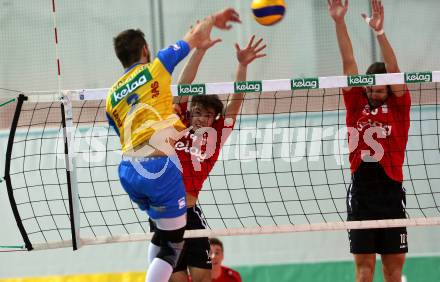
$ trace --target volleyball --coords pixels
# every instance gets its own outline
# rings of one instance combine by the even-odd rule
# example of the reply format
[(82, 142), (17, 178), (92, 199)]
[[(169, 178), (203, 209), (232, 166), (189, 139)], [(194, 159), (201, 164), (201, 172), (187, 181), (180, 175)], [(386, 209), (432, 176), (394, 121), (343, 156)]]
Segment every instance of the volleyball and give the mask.
[(273, 25), (281, 21), (285, 13), (286, 5), (284, 0), (254, 0), (251, 5), (252, 11), (255, 18), (258, 23), (262, 25), (268, 26)]

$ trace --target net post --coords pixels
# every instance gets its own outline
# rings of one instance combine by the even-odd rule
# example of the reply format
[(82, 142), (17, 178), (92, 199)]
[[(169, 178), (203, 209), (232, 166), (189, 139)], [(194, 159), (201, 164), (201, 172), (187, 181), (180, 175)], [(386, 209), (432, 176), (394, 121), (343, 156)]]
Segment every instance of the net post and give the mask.
[(61, 110), (64, 142), (64, 148), (66, 167), (67, 184), (68, 188), (69, 206), (70, 220), (72, 239), (72, 247), (74, 251), (80, 248), (80, 219), (79, 198), (77, 180), (74, 144), (74, 134), (72, 106), (70, 98), (66, 95), (62, 95)]
[(10, 171), (12, 152), (14, 141), (15, 135), (23, 104), (27, 99), (26, 95), (20, 94), (17, 99), (17, 103), (13, 119), (10, 130), (7, 147), (6, 153), (5, 170), (5, 174), (4, 179), (6, 184), (8, 196), (12, 211), (18, 227), (21, 234), (27, 250), (34, 250), (20, 216), (15, 199), (10, 176)]

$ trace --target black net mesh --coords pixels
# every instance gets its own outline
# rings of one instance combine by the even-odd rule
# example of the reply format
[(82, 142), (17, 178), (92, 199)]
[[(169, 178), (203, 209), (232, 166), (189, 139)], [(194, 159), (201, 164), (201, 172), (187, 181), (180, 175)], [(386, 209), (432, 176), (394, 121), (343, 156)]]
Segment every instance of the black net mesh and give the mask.
[[(340, 88), (307, 90), (254, 93), (247, 94), (236, 124), (199, 196), (199, 202), (210, 229), (245, 228), (346, 221), (345, 197), (351, 180), (349, 165), (344, 101)], [(14, 140), (10, 174), (13, 191), (22, 222), (32, 243), (42, 243), (71, 239), (60, 102), (44, 103), (24, 102)], [(120, 185), (117, 170), (121, 157), (119, 139), (113, 129), (109, 128), (105, 115), (105, 100), (73, 101), (73, 121), (76, 128), (73, 148), (76, 153), (76, 171), (80, 206), (81, 238), (108, 237), (149, 232), (147, 224), (148, 216), (132, 203)], [(409, 84), (412, 99), (411, 122), (404, 166), (404, 186), (407, 192), (407, 213), (409, 218), (440, 217), (440, 133), (440, 94), (436, 83)], [(225, 104), (235, 95), (219, 95)], [(13, 114), (13, 107), (9, 106), (7, 116)]]

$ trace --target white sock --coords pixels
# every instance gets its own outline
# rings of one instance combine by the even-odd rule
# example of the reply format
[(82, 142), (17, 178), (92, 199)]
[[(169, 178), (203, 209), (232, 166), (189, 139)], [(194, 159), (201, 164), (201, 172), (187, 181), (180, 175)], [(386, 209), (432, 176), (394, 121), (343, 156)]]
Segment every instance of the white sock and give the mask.
[(171, 265), (165, 261), (161, 259), (157, 258), (155, 258), (150, 265), (147, 272), (146, 282), (168, 282), (168, 281), (172, 274), (173, 269)]
[(160, 250), (160, 247), (150, 242), (148, 249), (148, 262), (151, 264), (156, 257)]

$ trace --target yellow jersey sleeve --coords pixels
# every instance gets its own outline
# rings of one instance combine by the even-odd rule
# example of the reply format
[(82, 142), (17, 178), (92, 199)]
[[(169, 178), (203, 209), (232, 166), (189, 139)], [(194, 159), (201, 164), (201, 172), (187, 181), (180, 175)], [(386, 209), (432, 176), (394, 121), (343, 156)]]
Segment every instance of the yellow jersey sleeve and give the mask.
[(119, 79), (111, 88), (108, 93), (106, 103), (106, 111), (109, 122), (115, 129), (119, 135), (123, 153), (129, 150), (133, 149), (149, 140), (155, 131), (174, 126), (176, 130), (182, 131), (185, 127), (180, 119), (176, 119), (173, 110), (173, 99), (170, 87), (172, 78), (170, 72), (158, 57), (150, 64), (140, 64), (132, 68)]

